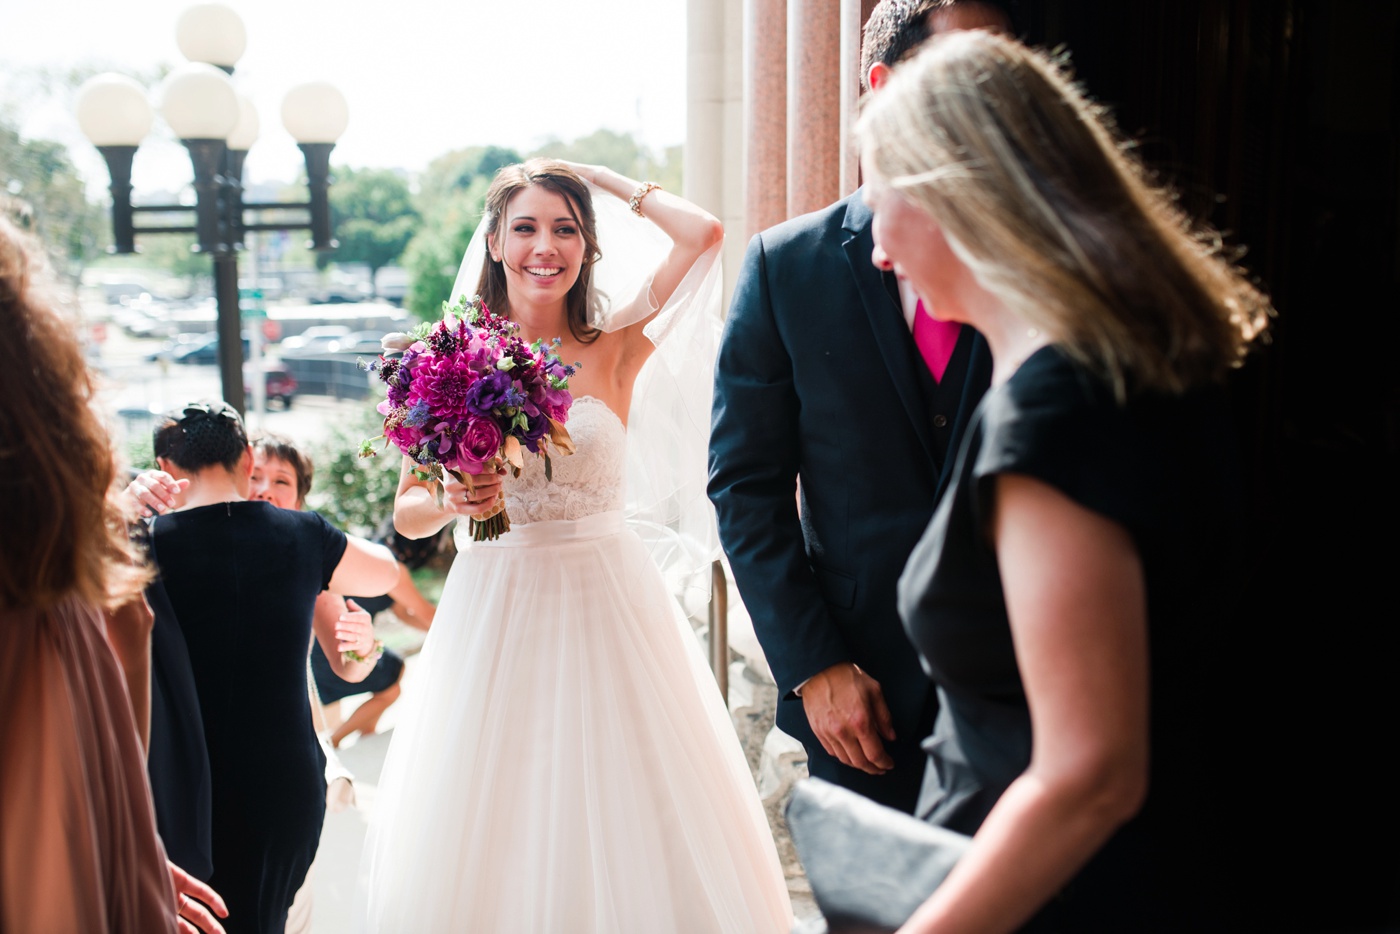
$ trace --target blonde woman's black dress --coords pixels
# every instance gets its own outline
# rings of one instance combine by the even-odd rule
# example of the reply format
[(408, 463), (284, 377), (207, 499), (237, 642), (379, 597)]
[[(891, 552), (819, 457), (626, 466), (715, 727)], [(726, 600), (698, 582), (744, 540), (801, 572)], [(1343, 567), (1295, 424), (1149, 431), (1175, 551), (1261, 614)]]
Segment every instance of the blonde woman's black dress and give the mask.
[(1232, 433), (1221, 393), (1210, 391), (1179, 398), (1139, 395), (1120, 407), (1107, 386), (1052, 346), (1031, 356), (1007, 382), (989, 391), (973, 418), (948, 490), (900, 580), (900, 609), (908, 633), (937, 687), (941, 705), (934, 733), (923, 745), (930, 758), (917, 814), (926, 821), (973, 834), (1001, 795), (1031, 762), (1032, 730), (989, 529), (996, 476), (1018, 473), (1045, 482), (1080, 505), (1121, 525), (1132, 535), (1145, 569), (1150, 643), (1151, 769), (1147, 803), (1035, 919), (1028, 929), (1073, 931), (1228, 930), (1241, 872), (1227, 863), (1236, 848), (1228, 829), (1230, 808), (1246, 790), (1245, 774), (1233, 760), (1240, 708), (1233, 702), (1242, 680), (1236, 666), (1230, 579), (1237, 576), (1238, 494)]

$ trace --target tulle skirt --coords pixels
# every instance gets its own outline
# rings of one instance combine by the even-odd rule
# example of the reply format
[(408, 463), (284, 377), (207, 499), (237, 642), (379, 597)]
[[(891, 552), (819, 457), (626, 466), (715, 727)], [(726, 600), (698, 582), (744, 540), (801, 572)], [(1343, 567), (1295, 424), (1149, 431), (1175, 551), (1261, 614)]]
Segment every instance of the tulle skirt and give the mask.
[(418, 667), (411, 707), (403, 711), (386, 762), (366, 849), (369, 872), (367, 929), (376, 932), (684, 932), (733, 934), (788, 931), (792, 913), (772, 838), (731, 723), (694, 638), (642, 545), (616, 512), (576, 520), (519, 525), (495, 543), (474, 543), (455, 561)]

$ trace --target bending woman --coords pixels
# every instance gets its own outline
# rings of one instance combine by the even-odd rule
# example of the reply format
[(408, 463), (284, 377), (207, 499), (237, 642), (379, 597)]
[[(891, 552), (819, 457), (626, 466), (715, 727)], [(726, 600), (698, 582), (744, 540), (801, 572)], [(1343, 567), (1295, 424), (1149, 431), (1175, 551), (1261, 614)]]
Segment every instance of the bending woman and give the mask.
[[(322, 590), (384, 593), (397, 579), (397, 564), (386, 549), (338, 531), (316, 514), (290, 511), (248, 499), (253, 456), (238, 412), (222, 403), (193, 403), (155, 429), (157, 464), (178, 483), (188, 480), (181, 507), (152, 521), (151, 551), (185, 642), (199, 701), (212, 779), (212, 886), (223, 895), (230, 911), (225, 927), (231, 932), (277, 932), (316, 852), (325, 810), (324, 759), (312, 725), (306, 690), (306, 660), (316, 598)], [(352, 661), (345, 651), (371, 657), (375, 641), (366, 614), (348, 614), (338, 620), (317, 618), (314, 634), (340, 675), (350, 681), (364, 678), (374, 663)]]
[(900, 583), (900, 608), (909, 634), (938, 688), (941, 702), (918, 816), (974, 836), (969, 853), (903, 929), (909, 932), (1011, 930), (1032, 919), (1035, 930), (1201, 930), (1224, 924), (1218, 881), (1235, 878), (1219, 857), (1235, 775), (1228, 766), (1231, 673), (1213, 657), (1227, 631), (1238, 499), (1230, 427), (1219, 386), (1267, 318), (1267, 301), (1186, 222), (1125, 154), (1104, 119), (1047, 57), (989, 33), (969, 32), (939, 37), (872, 101), (860, 124), (878, 264), (908, 278), (933, 316), (972, 324), (987, 337), (994, 360), (993, 384), (968, 429), (954, 477)]

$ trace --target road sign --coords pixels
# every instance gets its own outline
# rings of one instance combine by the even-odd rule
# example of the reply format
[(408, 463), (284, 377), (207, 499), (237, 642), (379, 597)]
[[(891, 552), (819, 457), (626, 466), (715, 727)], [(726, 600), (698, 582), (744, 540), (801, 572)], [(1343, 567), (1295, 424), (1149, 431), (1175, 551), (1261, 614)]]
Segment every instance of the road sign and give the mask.
[(241, 316), (245, 319), (258, 319), (267, 317), (263, 293), (260, 289), (239, 289), (239, 295)]

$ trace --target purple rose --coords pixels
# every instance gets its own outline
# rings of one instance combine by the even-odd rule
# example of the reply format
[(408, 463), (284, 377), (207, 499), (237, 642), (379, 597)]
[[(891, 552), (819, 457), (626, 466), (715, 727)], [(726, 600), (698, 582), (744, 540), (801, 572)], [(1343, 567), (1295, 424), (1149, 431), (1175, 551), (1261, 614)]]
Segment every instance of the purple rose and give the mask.
[(548, 388), (545, 393), (545, 398), (541, 407), (549, 417), (562, 424), (566, 423), (573, 398), (570, 392), (565, 389), (558, 389)]
[(540, 440), (548, 433), (549, 427), (548, 418), (541, 414), (527, 419), (527, 427), (523, 435), (522, 440), (526, 448), (533, 453), (539, 453), (541, 449)]
[(457, 462), (459, 467), (469, 473), (480, 473), (485, 462), (499, 455), (504, 438), (501, 430), (493, 418), (472, 416), (468, 420), (464, 430), (460, 435), (457, 454)]

